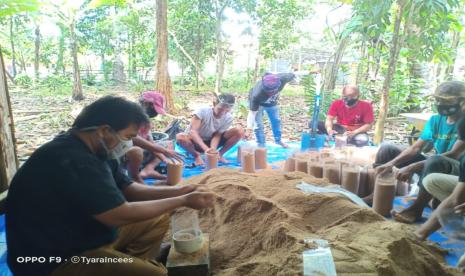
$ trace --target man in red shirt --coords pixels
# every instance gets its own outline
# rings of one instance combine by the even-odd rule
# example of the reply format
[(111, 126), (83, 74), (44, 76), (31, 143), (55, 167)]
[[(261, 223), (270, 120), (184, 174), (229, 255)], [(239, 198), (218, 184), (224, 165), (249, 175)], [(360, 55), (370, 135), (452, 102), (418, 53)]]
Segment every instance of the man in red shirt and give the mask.
[[(365, 101), (359, 100), (360, 92), (357, 86), (349, 85), (343, 88), (342, 93), (342, 99), (337, 100), (332, 103), (329, 109), (325, 123), (319, 125), (319, 131), (329, 135), (336, 135), (334, 134), (346, 135), (348, 144), (352, 144), (360, 147), (368, 145), (369, 139), (367, 132), (370, 130), (374, 121), (373, 110), (371, 103)], [(336, 123), (334, 123), (334, 119), (337, 119)]]

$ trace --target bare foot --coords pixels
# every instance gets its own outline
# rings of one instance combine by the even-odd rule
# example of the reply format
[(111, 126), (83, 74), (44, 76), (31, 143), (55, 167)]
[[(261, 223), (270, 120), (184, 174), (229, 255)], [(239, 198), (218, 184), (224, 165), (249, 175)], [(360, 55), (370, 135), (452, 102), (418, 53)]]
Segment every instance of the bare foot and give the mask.
[(416, 238), (420, 241), (422, 241), (426, 240), (427, 237), (425, 236), (419, 229), (417, 230), (413, 233)]
[(195, 156), (195, 160), (194, 164), (197, 166), (204, 166), (204, 162), (201, 156), (200, 155), (196, 157)]
[(414, 209), (411, 209), (407, 208), (403, 210), (399, 212), (398, 212), (394, 210), (391, 210), (391, 214), (394, 220), (404, 223), (411, 224), (421, 219), (421, 214), (418, 214), (418, 211)]
[(373, 194), (371, 194), (363, 198), (362, 199), (364, 202), (371, 206), (373, 203)]
[(222, 163), (227, 164), (230, 162), (226, 160), (223, 156), (219, 156), (219, 157), (218, 161)]
[(283, 147), (284, 148), (289, 148), (289, 146), (285, 143), (281, 141), (279, 142), (275, 143)]
[(168, 177), (164, 175), (159, 173), (156, 171), (146, 172), (142, 171), (141, 170), (140, 177), (144, 179), (151, 178), (156, 179), (163, 180), (167, 178)]

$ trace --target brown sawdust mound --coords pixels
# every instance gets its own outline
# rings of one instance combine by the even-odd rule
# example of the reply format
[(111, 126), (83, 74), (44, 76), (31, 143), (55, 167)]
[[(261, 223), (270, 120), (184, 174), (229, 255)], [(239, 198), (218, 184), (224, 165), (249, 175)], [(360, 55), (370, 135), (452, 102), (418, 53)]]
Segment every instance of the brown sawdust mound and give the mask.
[(235, 169), (216, 169), (191, 178), (183, 183), (204, 184), (218, 195), (213, 208), (200, 211), (199, 215), (202, 230), (210, 234), (211, 271), (213, 275), (302, 275), (302, 253), (306, 248), (304, 238), (321, 238), (329, 241), (335, 262), (338, 275), (459, 275), (456, 270), (445, 265), (443, 258), (445, 252), (430, 244), (416, 241), (412, 234), (412, 226), (387, 221), (370, 209), (360, 207), (340, 195), (332, 194), (306, 194), (294, 187), (303, 181), (320, 185), (327, 185), (323, 179), (317, 179), (300, 172), (288, 173), (273, 171), (265, 171), (255, 174), (244, 174)]

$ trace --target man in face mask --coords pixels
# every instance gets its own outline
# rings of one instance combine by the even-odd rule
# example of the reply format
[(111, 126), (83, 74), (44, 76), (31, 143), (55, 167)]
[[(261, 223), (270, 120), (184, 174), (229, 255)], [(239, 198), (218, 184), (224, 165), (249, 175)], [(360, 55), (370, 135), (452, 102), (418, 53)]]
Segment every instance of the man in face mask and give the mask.
[[(383, 144), (380, 148), (377, 154), (374, 166), (377, 174), (381, 174), (385, 172), (391, 171), (393, 167), (401, 168), (396, 172), (396, 176), (399, 181), (410, 181), (411, 176), (415, 173), (420, 175), (419, 183), (420, 191), (414, 203), (400, 212), (392, 211), (393, 218), (399, 222), (412, 223), (421, 219), (424, 208), (432, 198), (423, 185), (423, 179), (428, 175), (432, 173), (442, 173), (454, 175), (458, 175), (460, 170), (458, 158), (465, 152), (465, 141), (458, 137), (457, 132), (457, 122), (463, 115), (465, 111), (465, 83), (458, 81), (449, 81), (441, 84), (436, 88), (434, 95), (437, 110), (439, 114), (433, 115), (425, 125), (425, 127), (418, 140), (411, 146), (403, 150), (399, 147), (391, 144)], [(433, 155), (426, 156), (421, 152), (427, 142), (432, 143), (434, 151)], [(372, 195), (364, 199), (369, 203), (372, 199)]]
[[(166, 176), (159, 173), (154, 169), (162, 162), (167, 162), (169, 157), (179, 160), (183, 158), (171, 148), (162, 146), (152, 139), (152, 124), (149, 122), (141, 126), (137, 136), (132, 139), (134, 146), (128, 150), (125, 156), (127, 169), (130, 177), (134, 180), (140, 183), (144, 183), (144, 179), (150, 178), (157, 179), (166, 179)], [(159, 115), (167, 115), (164, 107), (165, 103), (165, 99), (163, 95), (155, 91), (147, 91), (142, 94), (139, 102), (148, 117), (153, 118)]]
[[(368, 102), (359, 99), (360, 97), (360, 92), (357, 86), (349, 85), (343, 88), (342, 93), (342, 98), (333, 102), (330, 107), (324, 125), (321, 121), (318, 127), (320, 133), (331, 135), (343, 135), (347, 136), (347, 143), (359, 146), (364, 146), (368, 145), (369, 139), (367, 132), (371, 129), (374, 121), (373, 110), (372, 105)], [(337, 123), (333, 122), (337, 119)]]
[[(465, 154), (460, 159), (460, 175), (453, 175), (441, 173), (433, 173), (424, 178), (424, 186), (432, 195), (441, 200), (442, 203), (439, 205), (437, 209), (421, 227), (414, 232), (419, 239), (424, 240), (435, 231), (442, 227), (439, 223), (439, 216), (450, 213), (456, 213), (453, 215), (465, 215)], [(465, 116), (457, 124), (459, 136), (461, 140), (465, 140)], [(465, 263), (461, 263), (463, 267)]]
[[(17, 172), (11, 182), (6, 202), (6, 235), (8, 243), (8, 265), (14, 275), (55, 275), (167, 275), (167, 271), (161, 263), (154, 261), (158, 254), (162, 240), (169, 227), (169, 213), (179, 207), (188, 207), (201, 210), (212, 205), (214, 198), (213, 194), (203, 191), (192, 185), (172, 187), (159, 187), (140, 184), (132, 181), (124, 174), (115, 158), (119, 157), (137, 134), (140, 126), (148, 122), (147, 116), (139, 105), (119, 97), (106, 96), (85, 107), (76, 119), (71, 130), (58, 136), (36, 150)], [(128, 260), (114, 263), (85, 263), (84, 257), (91, 258)], [(38, 256), (46, 258), (47, 262), (20, 262), (22, 256)]]

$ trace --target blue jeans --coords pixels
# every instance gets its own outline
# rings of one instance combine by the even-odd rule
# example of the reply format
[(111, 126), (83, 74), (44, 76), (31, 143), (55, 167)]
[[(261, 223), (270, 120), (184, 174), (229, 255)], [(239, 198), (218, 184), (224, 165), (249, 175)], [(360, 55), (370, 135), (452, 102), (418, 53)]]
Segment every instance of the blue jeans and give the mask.
[(264, 146), (266, 142), (264, 131), (264, 125), (263, 120), (264, 110), (267, 113), (270, 121), (275, 141), (277, 143), (281, 142), (281, 122), (279, 114), (279, 107), (277, 105), (270, 107), (266, 107), (260, 106), (256, 116), (256, 124), (255, 133), (258, 146)]

